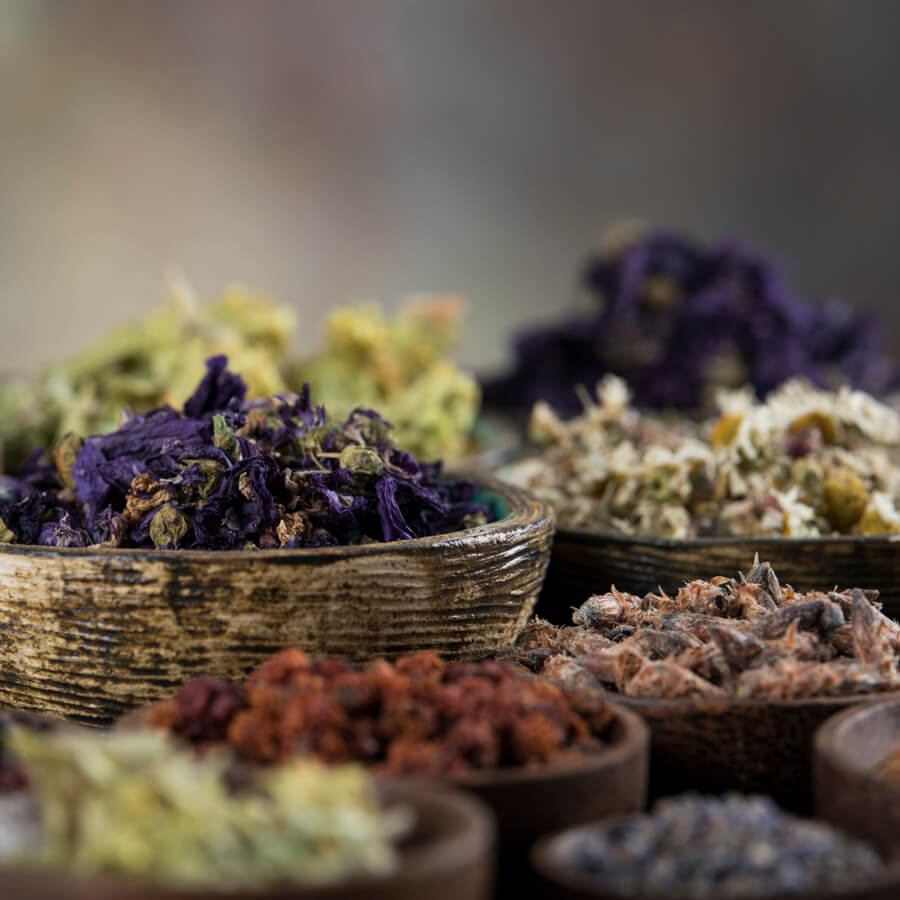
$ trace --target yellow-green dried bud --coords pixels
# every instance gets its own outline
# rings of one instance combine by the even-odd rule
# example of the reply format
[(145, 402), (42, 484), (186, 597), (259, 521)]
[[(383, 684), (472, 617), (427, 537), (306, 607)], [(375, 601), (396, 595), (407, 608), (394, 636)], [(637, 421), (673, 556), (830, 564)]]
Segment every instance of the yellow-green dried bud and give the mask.
[(192, 486), (192, 490), (196, 492), (200, 497), (205, 499), (209, 497), (217, 490), (224, 474), (224, 470), (221, 464), (214, 460), (202, 458), (182, 459), (181, 464), (185, 467), (197, 467), (206, 480)]
[(69, 432), (58, 443), (54, 456), (54, 460), (59, 477), (63, 485), (68, 488), (75, 489), (76, 485), (73, 472), (76, 461), (84, 445), (84, 440), (77, 434)]
[(187, 534), (190, 528), (190, 522), (184, 513), (171, 506), (164, 506), (158, 510), (150, 524), (150, 537), (157, 549), (162, 549), (176, 546)]
[(215, 446), (225, 452), (233, 459), (238, 459), (239, 455), (239, 447), (237, 438), (234, 432), (227, 424), (224, 418), (220, 413), (213, 416), (213, 425), (214, 431), (213, 442)]
[(822, 485), (824, 514), (833, 528), (842, 532), (850, 530), (862, 517), (869, 500), (868, 491), (863, 481), (853, 472), (845, 468), (837, 468), (829, 472)]
[(646, 490), (655, 501), (660, 502), (664, 502), (671, 498), (676, 492), (675, 472), (672, 468), (665, 466), (657, 466), (650, 473), (645, 483)]
[(874, 535), (895, 534), (900, 533), (900, 525), (893, 521), (886, 520), (876, 508), (868, 508), (859, 521), (858, 530), (861, 535)]
[(341, 451), (339, 458), (339, 465), (343, 468), (348, 468), (356, 472), (378, 476), (383, 473), (385, 466), (384, 460), (375, 450), (357, 445), (349, 445)]
[(740, 412), (722, 415), (713, 428), (710, 441), (713, 448), (727, 446), (732, 444), (737, 436), (739, 429), (744, 417)]
[(12, 530), (8, 528), (2, 518), (0, 518), (0, 543), (16, 543), (16, 536)]

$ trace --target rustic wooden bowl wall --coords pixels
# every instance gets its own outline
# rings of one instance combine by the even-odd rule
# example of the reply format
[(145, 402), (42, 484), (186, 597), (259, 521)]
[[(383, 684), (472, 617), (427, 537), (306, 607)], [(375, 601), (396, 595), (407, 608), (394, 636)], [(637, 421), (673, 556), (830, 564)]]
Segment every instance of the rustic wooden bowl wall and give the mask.
[(102, 725), (128, 709), (169, 695), (187, 679), (202, 673), (238, 678), (284, 646), (295, 645), (312, 652), (360, 659), (433, 649), (453, 659), (481, 658), (512, 642), (529, 618), (544, 577), (554, 528), (550, 507), (517, 489), (485, 481), (484, 494), (508, 514), (501, 520), (467, 531), (400, 542), (316, 549), (230, 552), (63, 549), (0, 544), (0, 705)]
[[(608, 886), (601, 887), (589, 876), (573, 872), (567, 865), (572, 842), (576, 841), (582, 831), (587, 830), (592, 826), (580, 826), (540, 840), (532, 849), (531, 862), (539, 877), (540, 889), (535, 895), (546, 900), (652, 900), (693, 900), (687, 895), (670, 892), (651, 895), (620, 892)], [(796, 892), (748, 896), (729, 896), (729, 900), (892, 900), (900, 895), (900, 866), (895, 861), (878, 880), (847, 891)]]
[(854, 537), (669, 540), (633, 537), (561, 528), (556, 533), (549, 570), (536, 612), (556, 624), (569, 624), (572, 610), (593, 594), (606, 592), (613, 583), (618, 589), (640, 595), (661, 588), (674, 593), (687, 581), (719, 575), (730, 576), (750, 568), (755, 553), (771, 563), (781, 581), (801, 590), (860, 587), (878, 589), (887, 615), (900, 619), (900, 568), (897, 564), (900, 536)]
[(835, 697), (792, 700), (714, 699), (659, 700), (610, 694), (610, 699), (641, 715), (650, 727), (651, 739), (650, 799), (691, 790), (713, 793), (733, 790), (771, 794), (782, 807), (800, 812), (809, 812), (812, 807), (812, 764), (814, 735), (817, 727), (830, 716), (872, 696)]
[(828, 720), (815, 734), (813, 775), (816, 814), (869, 841), (885, 854), (900, 853), (900, 787), (876, 776), (873, 769), (892, 752), (900, 748), (900, 698), (864, 705), (846, 711)]
[(168, 889), (152, 885), (108, 879), (84, 879), (62, 874), (23, 871), (0, 868), (0, 897), (35, 900), (421, 900), (488, 900), (491, 896), (494, 862), (495, 831), (492, 817), (488, 809), (476, 799), (451, 790), (424, 790), (418, 786), (393, 784), (385, 789), (385, 800), (410, 806), (415, 818), (414, 834), (401, 846), (399, 870), (390, 876), (357, 878), (342, 883), (320, 888), (298, 886), (260, 890), (232, 890), (225, 885), (208, 889)]

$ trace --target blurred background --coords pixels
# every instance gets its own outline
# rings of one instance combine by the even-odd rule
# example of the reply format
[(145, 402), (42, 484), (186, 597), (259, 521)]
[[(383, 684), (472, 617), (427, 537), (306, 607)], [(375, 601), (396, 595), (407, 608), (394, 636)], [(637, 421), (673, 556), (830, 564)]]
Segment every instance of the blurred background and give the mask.
[(894, 323), (893, 347), (900, 351), (900, 268), (896, 246), (900, 231), (899, 4), (891, 0), (767, 0), (751, 3), (456, 0), (319, 0), (315, 2), (151, 2), (0, 0), (0, 370), (26, 370), (79, 348), (160, 299), (165, 270), (175, 264), (205, 296), (236, 280), (270, 292), (299, 311), (301, 348), (315, 346), (326, 311), (338, 303), (379, 297), (389, 306), (410, 290), (460, 291), (473, 301), (459, 360), (484, 371), (504, 363), (509, 329), (571, 307), (581, 261), (606, 225), (624, 215), (685, 228), (705, 237), (736, 234), (781, 257), (801, 291), (883, 309)]

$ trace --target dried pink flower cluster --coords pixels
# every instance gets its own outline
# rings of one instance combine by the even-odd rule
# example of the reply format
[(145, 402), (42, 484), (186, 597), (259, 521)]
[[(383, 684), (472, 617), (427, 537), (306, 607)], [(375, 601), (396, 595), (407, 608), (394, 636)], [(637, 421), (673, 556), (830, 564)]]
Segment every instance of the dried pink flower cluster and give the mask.
[(900, 625), (880, 612), (876, 592), (860, 590), (799, 593), (780, 583), (769, 563), (756, 563), (746, 577), (690, 581), (672, 598), (663, 593), (639, 597), (615, 590), (591, 598), (573, 613), (573, 626), (556, 627), (540, 620), (534, 620), (516, 642), (518, 660), (543, 675), (572, 687), (601, 687), (632, 696), (660, 698), (708, 697), (773, 698), (783, 699), (849, 695), (896, 689), (900, 684)]

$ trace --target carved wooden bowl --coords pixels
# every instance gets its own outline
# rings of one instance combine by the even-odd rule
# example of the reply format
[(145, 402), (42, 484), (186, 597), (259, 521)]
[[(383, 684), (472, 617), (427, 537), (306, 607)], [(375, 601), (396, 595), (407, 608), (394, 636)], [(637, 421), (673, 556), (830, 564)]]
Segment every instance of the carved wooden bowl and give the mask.
[(873, 769), (900, 747), (900, 698), (858, 706), (828, 720), (816, 733), (814, 748), (814, 773), (815, 806), (817, 815), (869, 841), (884, 853), (900, 853), (900, 787), (877, 776)]
[(425, 897), (436, 900), (489, 900), (492, 892), (495, 836), (493, 820), (488, 809), (476, 799), (457, 791), (428, 789), (414, 785), (397, 783), (386, 787), (383, 792), (388, 803), (401, 803), (410, 808), (414, 816), (414, 831), (399, 849), (399, 867), (392, 875), (359, 877), (324, 887), (295, 886), (254, 890), (235, 890), (226, 885), (212, 886), (208, 889), (173, 889), (131, 881), (109, 878), (99, 879), (77, 878), (69, 874), (5, 869), (0, 868), (0, 896), (33, 900), (418, 900)]
[(557, 529), (549, 570), (536, 613), (556, 624), (569, 624), (572, 607), (580, 606), (590, 595), (607, 591), (610, 586), (642, 596), (661, 587), (667, 592), (675, 592), (687, 581), (721, 575), (731, 577), (750, 568), (755, 554), (771, 563), (781, 582), (803, 591), (855, 587), (879, 590), (885, 614), (900, 619), (900, 568), (895, 564), (900, 547), (900, 535), (820, 537), (816, 538), (664, 539), (605, 534), (591, 530)]
[[(669, 891), (652, 894), (618, 891), (611, 885), (601, 885), (591, 876), (573, 871), (569, 865), (572, 843), (577, 841), (583, 831), (589, 830), (591, 826), (579, 826), (540, 840), (532, 849), (531, 862), (539, 877), (539, 896), (545, 900), (691, 900), (689, 895)], [(731, 900), (892, 900), (900, 895), (900, 864), (893, 860), (878, 879), (856, 886), (852, 890), (791, 892), (745, 895), (728, 895)]]
[(168, 696), (187, 679), (202, 673), (239, 678), (284, 646), (295, 645), (313, 653), (343, 655), (355, 660), (432, 649), (453, 660), (483, 657), (512, 642), (530, 616), (545, 574), (553, 531), (551, 507), (520, 490), (490, 481), (480, 481), (484, 500), (493, 504), (503, 519), (466, 531), (399, 542), (315, 549), (229, 552), (68, 549), (0, 544), (0, 705), (95, 724), (105, 724), (128, 709)]
[[(632, 697), (610, 693), (609, 699), (641, 715), (651, 729), (650, 798), (692, 790), (708, 793), (735, 791), (770, 794), (784, 808), (803, 813), (812, 810), (812, 766), (814, 737), (817, 727), (834, 714), (878, 695), (863, 695), (786, 700), (695, 698), (666, 700)], [(898, 698), (897, 693), (879, 695), (886, 698)]]

